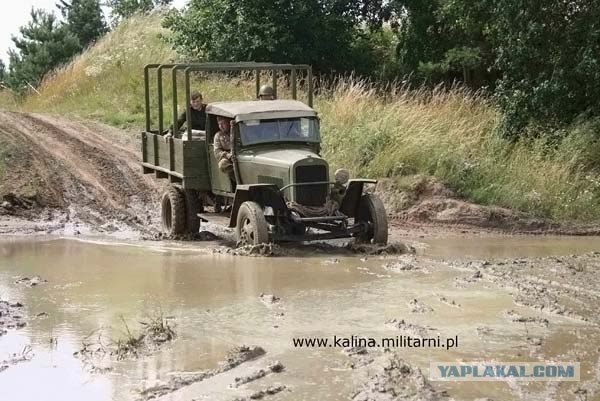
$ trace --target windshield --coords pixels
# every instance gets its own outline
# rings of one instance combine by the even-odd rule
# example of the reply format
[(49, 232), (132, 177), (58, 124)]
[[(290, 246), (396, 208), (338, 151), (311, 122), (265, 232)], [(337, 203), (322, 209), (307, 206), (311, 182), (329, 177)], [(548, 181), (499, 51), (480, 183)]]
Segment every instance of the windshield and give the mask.
[(295, 141), (302, 142), (319, 142), (320, 138), (318, 122), (316, 118), (291, 118), (287, 119), (267, 120), (249, 120), (240, 122), (240, 132), (243, 145), (249, 145), (270, 142)]

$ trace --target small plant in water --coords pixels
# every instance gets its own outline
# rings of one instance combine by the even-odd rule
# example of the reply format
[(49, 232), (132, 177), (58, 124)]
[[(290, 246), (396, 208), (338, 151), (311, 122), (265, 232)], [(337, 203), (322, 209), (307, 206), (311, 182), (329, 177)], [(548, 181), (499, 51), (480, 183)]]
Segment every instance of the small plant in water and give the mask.
[(125, 338), (113, 342), (115, 345), (111, 354), (116, 356), (118, 360), (130, 357), (136, 358), (142, 352), (156, 348), (166, 342), (176, 339), (176, 333), (161, 312), (155, 316), (148, 315), (146, 320), (138, 322), (144, 327), (141, 333), (134, 334), (129, 328), (124, 318), (121, 315), (121, 319), (125, 327)]
[(162, 312), (158, 315), (153, 317), (148, 315), (147, 321), (141, 321), (140, 324), (144, 327), (144, 331), (149, 340), (156, 344), (160, 344), (165, 342), (174, 340), (176, 337), (176, 333), (170, 325), (167, 318), (163, 316)]

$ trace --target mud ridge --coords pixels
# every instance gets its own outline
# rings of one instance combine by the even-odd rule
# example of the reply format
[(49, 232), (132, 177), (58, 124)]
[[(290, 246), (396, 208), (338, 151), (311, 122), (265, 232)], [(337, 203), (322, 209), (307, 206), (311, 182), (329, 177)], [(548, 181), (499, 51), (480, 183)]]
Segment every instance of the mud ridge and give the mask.
[(0, 337), (7, 333), (7, 330), (12, 329), (20, 329), (26, 326), (27, 323), (21, 313), (23, 306), (20, 302), (12, 303), (0, 299)]
[(7, 360), (0, 361), (0, 372), (1, 372), (7, 369), (11, 366), (24, 362), (30, 361), (34, 356), (31, 346), (27, 345), (18, 353), (11, 354)]
[(419, 368), (414, 367), (394, 353), (384, 353), (381, 357), (375, 358), (372, 362), (361, 369), (367, 372), (365, 378), (361, 379), (361, 384), (354, 395), (350, 398), (354, 401), (385, 401), (400, 400), (423, 401), (432, 401), (449, 400), (448, 394), (444, 391), (439, 391), (434, 388)]
[(277, 385), (275, 386), (271, 386), (263, 390), (260, 390), (253, 393), (250, 396), (242, 398), (237, 398), (233, 401), (244, 401), (259, 400), (263, 399), (268, 396), (275, 395), (285, 390), (287, 386), (281, 385)]
[(409, 336), (421, 338), (426, 338), (437, 334), (437, 329), (427, 326), (422, 326), (414, 324), (407, 322), (403, 319), (400, 320), (396, 319), (392, 319), (385, 322), (386, 325), (391, 326), (399, 330)]
[(235, 382), (231, 386), (232, 388), (236, 388), (243, 385), (257, 380), (267, 376), (268, 375), (274, 373), (280, 373), (285, 369), (283, 364), (278, 361), (271, 364), (265, 369), (261, 369), (250, 374), (245, 376), (235, 378)]
[(600, 299), (598, 288), (597, 272), (600, 267), (600, 252), (591, 252), (586, 254), (563, 257), (554, 256), (526, 259), (515, 259), (478, 262), (453, 262), (448, 265), (460, 271), (469, 270), (474, 273), (456, 280), (454, 284), (460, 287), (467, 284), (481, 281), (486, 282), (510, 291), (516, 304), (536, 309), (548, 315), (542, 317), (523, 317), (513, 311), (507, 314), (508, 319), (518, 323), (532, 323), (537, 325), (546, 326), (551, 322), (547, 319), (552, 315), (557, 315), (595, 324), (600, 324), (600, 316), (594, 311)]
[(220, 367), (210, 370), (196, 373), (186, 374), (181, 374), (173, 376), (168, 383), (154, 386), (145, 389), (140, 392), (141, 397), (140, 400), (151, 400), (173, 392), (179, 389), (228, 371), (240, 365), (241, 364), (265, 355), (265, 350), (257, 346), (252, 347), (242, 346), (233, 349), (229, 352), (227, 358)]

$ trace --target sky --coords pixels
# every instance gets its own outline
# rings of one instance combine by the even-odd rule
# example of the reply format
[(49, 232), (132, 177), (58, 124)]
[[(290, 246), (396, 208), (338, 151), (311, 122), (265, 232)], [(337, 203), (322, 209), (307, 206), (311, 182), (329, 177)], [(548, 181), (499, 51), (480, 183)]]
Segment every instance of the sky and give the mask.
[[(55, 6), (58, 0), (0, 0), (2, 7), (0, 14), (0, 57), (7, 65), (8, 61), (8, 49), (14, 46), (11, 37), (19, 33), (19, 28), (29, 22), (30, 18), (30, 12), (32, 8), (40, 8), (49, 11), (55, 11), (55, 15), (59, 13)], [(188, 0), (174, 0), (173, 4), (177, 7), (182, 7)]]

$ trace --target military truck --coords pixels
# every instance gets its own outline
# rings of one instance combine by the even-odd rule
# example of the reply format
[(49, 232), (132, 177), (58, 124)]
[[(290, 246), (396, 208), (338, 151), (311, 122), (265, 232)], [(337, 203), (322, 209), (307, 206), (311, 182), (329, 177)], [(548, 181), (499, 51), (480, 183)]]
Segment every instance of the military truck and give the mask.
[[(198, 232), (202, 221), (209, 221), (211, 216), (225, 213), (229, 227), (235, 228), (239, 245), (255, 245), (268, 242), (309, 241), (352, 237), (361, 242), (386, 244), (388, 239), (388, 223), (383, 203), (374, 193), (366, 191), (368, 185), (377, 183), (373, 179), (349, 179), (348, 170), (340, 169), (332, 175), (328, 163), (320, 155), (320, 125), (317, 112), (313, 108), (312, 69), (307, 65), (260, 63), (202, 63), (198, 64), (152, 64), (145, 67), (146, 130), (141, 134), (143, 172), (170, 181), (161, 201), (162, 226), (165, 232), (170, 235)], [(186, 131), (165, 136), (163, 100), (163, 74), (170, 71), (172, 82), (172, 122), (174, 127), (178, 114), (178, 83), (184, 82), (187, 120), (191, 122), (190, 99), (190, 84), (192, 73), (255, 73), (257, 96), (261, 85), (261, 75), (272, 76), (272, 86), (275, 96), (280, 75), (286, 75), (291, 99), (230, 101), (209, 103), (206, 108), (207, 118), (205, 131), (194, 132), (188, 123)], [(218, 131), (218, 117), (231, 119), (231, 149), (235, 182), (218, 168), (213, 146), (214, 138)], [(151, 113), (150, 82), (155, 73), (158, 111)], [(298, 100), (299, 82), (306, 93), (306, 104)], [(157, 116), (157, 121), (152, 121), (151, 114)]]

